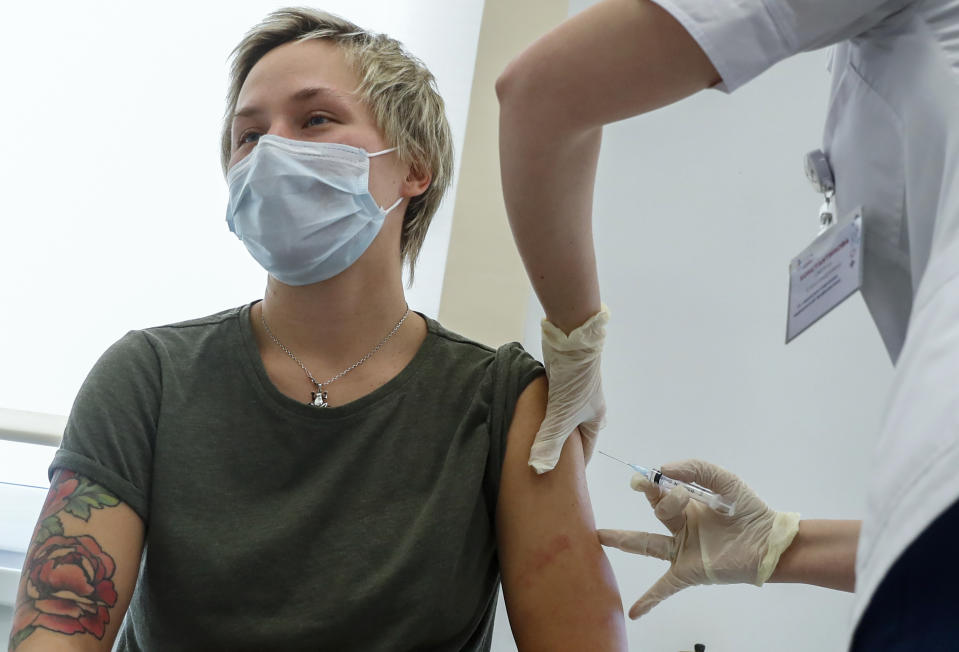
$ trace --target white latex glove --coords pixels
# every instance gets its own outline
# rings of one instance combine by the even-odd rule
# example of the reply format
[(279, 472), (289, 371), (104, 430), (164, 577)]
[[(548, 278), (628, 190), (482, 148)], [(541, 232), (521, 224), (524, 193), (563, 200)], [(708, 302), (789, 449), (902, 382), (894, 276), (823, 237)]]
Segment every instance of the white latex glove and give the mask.
[(783, 551), (790, 545), (798, 530), (799, 513), (779, 513), (771, 509), (737, 476), (715, 465), (700, 460), (688, 460), (661, 467), (663, 475), (708, 488), (736, 503), (733, 516), (722, 515), (700, 503), (690, 500), (690, 493), (680, 486), (666, 494), (640, 474), (635, 474), (630, 482), (633, 489), (645, 493), (659, 520), (672, 532), (672, 536), (619, 530), (598, 530), (601, 544), (671, 562), (670, 569), (630, 608), (629, 617), (635, 619), (646, 613), (660, 602), (687, 587), (704, 584), (750, 583), (760, 586), (769, 579)]
[(549, 386), (546, 414), (531, 448), (529, 464), (539, 475), (555, 468), (565, 441), (576, 427), (580, 427), (585, 459), (588, 464), (599, 430), (605, 426), (606, 404), (602, 393), (601, 372), (601, 356), (610, 314), (604, 304), (601, 310), (567, 335), (546, 319), (542, 320), (542, 350)]

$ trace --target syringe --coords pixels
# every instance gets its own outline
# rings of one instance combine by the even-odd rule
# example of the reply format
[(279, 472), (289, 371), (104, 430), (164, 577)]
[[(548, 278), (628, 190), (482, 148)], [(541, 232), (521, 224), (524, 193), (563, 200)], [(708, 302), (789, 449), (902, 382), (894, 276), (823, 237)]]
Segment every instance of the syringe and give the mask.
[(659, 486), (662, 493), (667, 493), (677, 486), (683, 486), (690, 494), (692, 499), (704, 504), (721, 514), (732, 516), (735, 510), (735, 504), (724, 499), (722, 495), (716, 493), (695, 483), (686, 483), (666, 476), (658, 469), (652, 469), (626, 462), (602, 451), (597, 451), (605, 456), (628, 466), (646, 477), (650, 482)]

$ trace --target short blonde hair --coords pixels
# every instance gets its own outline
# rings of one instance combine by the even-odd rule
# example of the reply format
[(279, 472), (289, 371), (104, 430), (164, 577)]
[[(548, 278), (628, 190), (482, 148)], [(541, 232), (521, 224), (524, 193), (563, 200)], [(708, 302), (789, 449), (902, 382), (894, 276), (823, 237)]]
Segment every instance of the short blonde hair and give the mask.
[(444, 103), (437, 90), (434, 77), (422, 62), (404, 49), (401, 43), (385, 35), (369, 32), (340, 17), (314, 9), (297, 7), (280, 9), (271, 13), (247, 33), (231, 54), (232, 59), (229, 89), (221, 139), (221, 163), (225, 174), (232, 154), (231, 123), (241, 88), (252, 68), (267, 52), (285, 43), (315, 39), (327, 39), (341, 47), (360, 82), (355, 92), (370, 110), (373, 120), (391, 146), (395, 146), (399, 157), (420, 173), (429, 171), (432, 181), (424, 193), (411, 199), (404, 216), (401, 240), (401, 256), (409, 266), (411, 275), (430, 223), (450, 183), (453, 170), (453, 144)]

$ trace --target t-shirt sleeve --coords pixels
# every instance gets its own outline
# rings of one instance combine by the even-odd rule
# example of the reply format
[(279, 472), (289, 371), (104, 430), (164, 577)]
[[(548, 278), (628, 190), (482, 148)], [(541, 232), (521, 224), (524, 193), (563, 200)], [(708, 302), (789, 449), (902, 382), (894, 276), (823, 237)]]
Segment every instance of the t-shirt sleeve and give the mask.
[(56, 453), (49, 469), (51, 480), (55, 469), (64, 468), (85, 476), (107, 488), (136, 512), (146, 523), (148, 519), (152, 460), (161, 390), (160, 368), (156, 353), (143, 332), (131, 331), (108, 349), (97, 362), (85, 380), (74, 402), (59, 449)]
[(794, 54), (828, 46), (864, 33), (916, 0), (652, 0), (679, 21), (706, 53), (722, 79), (719, 89), (730, 93), (757, 76), (776, 63)]
[(494, 496), (498, 494), (502, 465), (505, 455), (508, 433), (519, 397), (531, 382), (546, 372), (543, 365), (532, 357), (519, 343), (514, 342), (500, 347), (496, 351), (492, 367), (492, 396), (489, 419), (490, 433), (490, 459), (487, 467), (490, 471), (488, 481)]

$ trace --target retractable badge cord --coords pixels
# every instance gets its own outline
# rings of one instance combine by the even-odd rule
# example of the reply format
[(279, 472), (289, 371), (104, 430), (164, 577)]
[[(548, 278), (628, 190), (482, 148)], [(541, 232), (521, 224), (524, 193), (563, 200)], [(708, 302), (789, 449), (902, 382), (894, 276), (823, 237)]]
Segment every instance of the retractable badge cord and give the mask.
[(805, 155), (804, 166), (806, 175), (816, 190), (824, 195), (825, 201), (819, 209), (819, 233), (812, 243), (789, 263), (789, 291), (786, 342), (789, 342), (859, 289), (862, 284), (862, 209), (858, 208), (841, 219), (837, 219), (833, 199), (835, 195), (835, 181), (826, 155), (819, 149)]
[(835, 184), (830, 165), (822, 150), (816, 150), (807, 154), (805, 158), (805, 172), (807, 177), (817, 191), (823, 194), (825, 200), (819, 211), (820, 228), (819, 233), (823, 232), (835, 223), (835, 213), (831, 202), (835, 194)]

